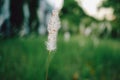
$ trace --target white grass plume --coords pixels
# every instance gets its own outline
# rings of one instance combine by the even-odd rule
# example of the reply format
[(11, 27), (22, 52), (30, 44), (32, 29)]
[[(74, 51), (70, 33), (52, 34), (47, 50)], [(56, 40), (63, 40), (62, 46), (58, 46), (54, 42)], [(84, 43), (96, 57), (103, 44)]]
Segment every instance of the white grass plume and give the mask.
[(47, 46), (47, 50), (51, 52), (52, 51), (56, 50), (56, 44), (58, 31), (60, 27), (60, 23), (59, 14), (59, 10), (53, 10), (48, 23), (48, 29), (47, 27), (48, 33), (48, 40), (46, 44)]

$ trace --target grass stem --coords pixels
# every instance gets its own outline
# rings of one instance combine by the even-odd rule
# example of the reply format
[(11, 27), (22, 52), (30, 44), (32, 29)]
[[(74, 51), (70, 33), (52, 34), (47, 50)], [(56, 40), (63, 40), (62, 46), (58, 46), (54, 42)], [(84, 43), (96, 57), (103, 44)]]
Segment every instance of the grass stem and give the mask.
[(50, 62), (50, 51), (47, 58), (46, 67), (46, 79), (44, 80), (48, 80), (48, 73)]

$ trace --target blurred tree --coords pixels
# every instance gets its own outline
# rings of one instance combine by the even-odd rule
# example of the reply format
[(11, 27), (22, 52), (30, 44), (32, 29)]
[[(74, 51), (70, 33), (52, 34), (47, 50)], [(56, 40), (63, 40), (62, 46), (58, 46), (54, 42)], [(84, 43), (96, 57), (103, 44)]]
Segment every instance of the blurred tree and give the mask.
[[(62, 20), (67, 20), (70, 24), (70, 26), (77, 26), (77, 28), (78, 28), (80, 23), (81, 19), (87, 16), (83, 11), (82, 9), (75, 0), (65, 0), (64, 3), (64, 4), (63, 8), (61, 12), (61, 16), (60, 16)], [(77, 30), (78, 30), (78, 29), (77, 29)]]
[(116, 17), (114, 21), (112, 21), (113, 30), (112, 31), (112, 37), (120, 37), (120, 25), (119, 27), (120, 23), (120, 1), (118, 0), (105, 0), (104, 2), (103, 0), (103, 5), (101, 6), (106, 7), (112, 7), (114, 10), (114, 14)]
[(39, 4), (39, 0), (28, 0), (29, 8), (30, 14), (30, 18), (29, 22), (30, 30), (33, 31), (35, 30), (37, 32), (38, 27), (39, 23), (38, 18), (37, 11)]
[(14, 34), (14, 35), (20, 31), (18, 30), (20, 30), (23, 23), (23, 11), (22, 7), (24, 2), (24, 0), (10, 0), (10, 22), (12, 27), (12, 31)]

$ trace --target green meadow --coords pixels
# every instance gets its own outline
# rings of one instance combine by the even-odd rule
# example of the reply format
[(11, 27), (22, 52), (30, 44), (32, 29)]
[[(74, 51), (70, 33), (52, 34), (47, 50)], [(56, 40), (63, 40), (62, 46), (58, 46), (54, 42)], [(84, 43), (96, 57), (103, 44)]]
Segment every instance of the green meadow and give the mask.
[[(49, 66), (48, 79), (49, 80), (120, 80), (120, 41), (118, 40), (108, 39), (86, 38), (82, 36), (78, 35), (76, 36), (72, 36), (68, 42), (64, 41), (64, 37), (59, 35), (57, 45), (57, 50), (51, 53), (51, 61)], [(48, 52), (46, 48), (45, 41), (47, 41), (47, 37), (40, 37), (30, 36), (26, 38), (13, 38), (4, 40), (0, 40), (0, 80), (45, 80), (46, 68), (46, 61), (48, 56)]]

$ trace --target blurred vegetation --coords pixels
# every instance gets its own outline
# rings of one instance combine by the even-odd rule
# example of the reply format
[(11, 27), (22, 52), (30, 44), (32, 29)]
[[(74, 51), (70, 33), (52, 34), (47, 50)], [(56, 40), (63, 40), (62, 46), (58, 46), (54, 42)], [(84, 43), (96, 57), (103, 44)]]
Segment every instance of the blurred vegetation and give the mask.
[(104, 1), (102, 6), (105, 7), (112, 7), (114, 10), (114, 14), (116, 17), (117, 18), (113, 21), (112, 22), (113, 29), (112, 34), (113, 37), (120, 37), (120, 4), (119, 0), (106, 0)]
[(60, 17), (62, 21), (63, 26), (65, 22), (66, 23), (67, 21), (68, 25), (67, 25), (69, 28), (68, 32), (69, 31), (72, 33), (78, 33), (79, 29), (79, 25), (83, 18), (88, 17), (84, 12), (82, 8), (80, 7), (76, 1), (72, 0), (67, 1), (65, 0), (64, 3), (64, 5), (61, 11)]
[[(120, 26), (119, 28), (120, 22), (119, 24), (120, 18), (120, 14), (119, 16), (120, 8), (120, 4), (118, 0), (104, 0), (103, 3), (98, 9), (102, 7), (112, 7), (114, 10), (114, 15), (116, 16), (114, 20), (112, 21), (103, 20), (103, 21), (98, 20), (88, 15), (84, 12), (83, 8), (78, 5), (77, 1), (73, 0), (64, 0), (64, 4), (62, 9), (60, 15), (62, 26), (61, 31), (62, 33), (67, 31), (71, 33), (72, 34), (76, 34), (81, 33), (80, 31), (81, 25), (85, 27), (85, 30), (90, 29), (91, 29), (91, 32), (99, 34), (100, 35), (96, 35), (96, 37), (101, 37), (101, 35), (102, 33), (102, 38), (107, 36), (104, 34), (108, 34), (107, 37), (118, 38), (120, 38)], [(46, 22), (43, 21), (47, 21), (47, 17), (49, 13), (50, 11), (51, 13), (52, 8), (49, 4), (44, 1), (42, 1), (46, 4), (43, 7), (43, 13), (41, 14), (45, 14), (45, 20), (43, 19), (40, 20), (39, 17), (41, 13), (38, 15), (37, 13), (40, 5), (39, 1), (41, 0), (22, 0), (21, 1), (17, 0), (10, 0), (10, 4), (9, 8), (10, 14), (10, 19), (4, 21), (3, 25), (1, 26), (0, 27), (0, 38), (3, 37), (19, 36), (24, 33), (26, 35), (33, 33), (37, 33), (39, 35), (40, 32), (38, 32), (40, 27), (40, 26), (44, 25), (45, 29), (47, 26)], [(99, 30), (100, 27), (104, 27), (104, 30), (100, 31), (96, 32), (96, 30), (92, 29), (91, 26), (95, 27), (96, 25), (96, 29)], [(27, 4), (28, 10), (28, 12), (26, 8), (26, 12), (22, 12), (24, 11), (23, 8), (24, 4)], [(111, 30), (108, 30), (108, 29), (106, 25), (108, 23), (112, 26)], [(25, 13), (28, 13), (26, 20), (25, 17)], [(1, 4), (3, 4), (4, 0), (2, 0), (0, 3)], [(102, 26), (97, 26), (102, 23), (104, 25)], [(66, 27), (64, 26), (67, 26), (67, 29), (62, 29)], [(16, 2), (20, 3), (17, 6)], [(92, 24), (92, 23), (96, 23), (95, 24), (94, 26)], [(2, 5), (1, 7), (0, 9), (2, 9)], [(25, 33), (25, 29), (27, 29), (26, 31)], [(14, 16), (16, 15), (17, 17)], [(109, 31), (108, 33), (107, 30)], [(100, 33), (98, 32), (102, 32)], [(91, 34), (90, 35), (91, 37)]]
[[(90, 16), (88, 16), (78, 4), (75, 0), (68, 0), (70, 1), (66, 1), (65, 0), (64, 5), (61, 12), (60, 16), (62, 21), (62, 25), (64, 26), (64, 24), (68, 23), (68, 27), (69, 27), (68, 31), (70, 31), (72, 33), (77, 33), (79, 32), (79, 28), (82, 23), (86, 25), (86, 26), (90, 26), (92, 22), (95, 22), (97, 24), (107, 22), (107, 20), (103, 20), (101, 21), (94, 18)], [(106, 7), (110, 7), (114, 9), (114, 15), (116, 16), (114, 20), (112, 21), (108, 21), (112, 27), (112, 31), (110, 32), (109, 37), (116, 38), (120, 38), (120, 28), (119, 24), (120, 26), (119, 20), (120, 22), (120, 14), (119, 16), (120, 8), (120, 4), (118, 0), (104, 0), (103, 3), (99, 8), (103, 7), (101, 8)], [(105, 30), (100, 34), (107, 34), (105, 31)], [(98, 35), (97, 37), (99, 37)]]
[[(56, 51), (52, 53), (52, 60), (50, 64), (48, 76), (48, 80), (120, 80), (120, 63), (119, 65), (120, 57), (120, 39), (114, 39), (116, 38), (120, 38), (120, 22), (119, 24), (120, 18), (120, 14), (119, 16), (120, 8), (120, 4), (118, 0), (106, 0), (102, 6), (103, 7), (110, 7), (114, 8), (114, 13), (116, 17), (115, 20), (114, 20), (110, 22), (105, 20), (103, 21), (99, 21), (85, 14), (83, 10), (79, 5), (78, 7), (78, 3), (73, 0), (64, 0), (64, 5), (62, 10), (61, 11), (60, 16), (62, 24), (62, 28), (60, 32), (61, 32), (58, 38), (57, 49)], [(14, 37), (7, 39), (2, 39), (0, 36), (0, 80), (45, 80), (46, 66), (46, 60), (48, 56), (48, 53), (46, 49), (45, 42), (48, 38), (44, 36), (39, 36), (35, 34), (34, 35), (35, 30), (33, 33), (29, 35), (25, 37)], [(100, 27), (98, 27), (99, 24), (104, 22), (108, 22), (112, 24), (112, 32), (108, 35), (113, 38), (97, 38), (102, 34), (106, 34), (105, 30), (102, 31), (104, 32), (99, 33)], [(93, 36), (87, 36), (87, 37), (80, 34), (79, 35), (79, 31), (80, 25), (80, 23), (85, 24), (85, 28), (92, 28), (93, 30), (91, 34), (89, 34)], [(75, 33), (76, 35), (69, 36), (70, 39), (67, 43), (64, 39), (64, 36), (65, 37), (63, 32), (68, 32), (66, 31), (70, 32), (70, 35)], [(35, 12), (31, 18), (32, 19), (33, 17), (33, 23), (36, 17)], [(18, 25), (14, 21), (12, 22), (16, 24), (15, 28), (19, 29), (18, 28)], [(95, 27), (91, 26), (93, 21), (95, 23)], [(65, 30), (63, 29), (66, 25), (68, 26)], [(31, 1), (31, 6), (34, 6)], [(30, 28), (35, 27), (34, 25)], [(93, 35), (97, 35), (97, 37), (95, 36)], [(18, 34), (17, 32), (15, 35)]]
[[(92, 38), (88, 38), (76, 36), (70, 38), (70, 41), (66, 42), (64, 40), (63, 36), (59, 36), (58, 41), (58, 47), (57, 51), (53, 52), (52, 55), (53, 57), (49, 69), (49, 80), (97, 80), (120, 80), (120, 63), (119, 65), (120, 57), (120, 45), (119, 41), (110, 39), (98, 40), (93, 40)], [(44, 37), (32, 37), (15, 39), (17, 38), (6, 40), (4, 40), (0, 41), (0, 80), (45, 80), (45, 71), (46, 60), (48, 53), (46, 49), (45, 42), (46, 38)]]
[(83, 18), (87, 16), (83, 11), (81, 7), (80, 7), (76, 1), (70, 0), (68, 1), (64, 1), (64, 5), (61, 12), (62, 12), (61, 17), (62, 19), (66, 19), (71, 23), (77, 26), (78, 26), (80, 22)]

